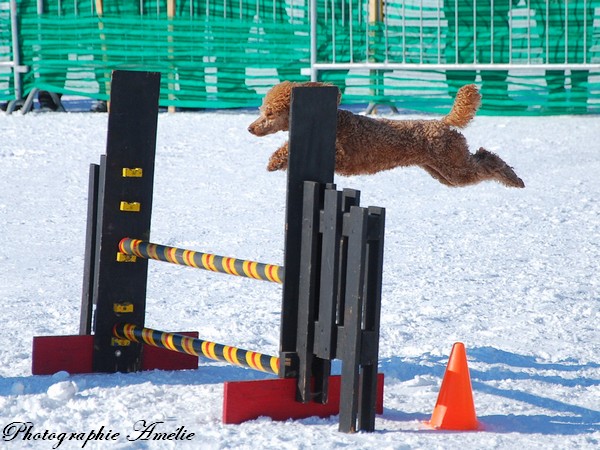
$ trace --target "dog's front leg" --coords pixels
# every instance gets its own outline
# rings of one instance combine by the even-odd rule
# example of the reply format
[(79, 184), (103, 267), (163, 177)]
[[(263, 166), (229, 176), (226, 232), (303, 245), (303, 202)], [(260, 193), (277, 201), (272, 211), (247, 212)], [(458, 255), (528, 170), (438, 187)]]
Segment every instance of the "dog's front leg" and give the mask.
[(288, 142), (287, 142), (273, 153), (270, 158), (267, 166), (267, 170), (270, 171), (282, 170), (286, 170), (288, 165)]

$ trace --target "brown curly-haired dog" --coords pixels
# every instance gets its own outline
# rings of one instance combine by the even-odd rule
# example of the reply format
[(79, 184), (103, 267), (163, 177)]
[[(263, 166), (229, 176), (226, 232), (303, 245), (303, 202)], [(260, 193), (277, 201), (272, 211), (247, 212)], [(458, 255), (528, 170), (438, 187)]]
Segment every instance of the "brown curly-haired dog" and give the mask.
[[(454, 128), (464, 128), (474, 117), (481, 101), (481, 97), (475, 85), (466, 85), (459, 90), (450, 113), (439, 120), (391, 120), (383, 118), (374, 119), (339, 109), (337, 115), (336, 154), (336, 172), (342, 175), (372, 174), (400, 166), (420, 166), (441, 183), (450, 186), (464, 186), (487, 180), (496, 180), (507, 186), (523, 188), (525, 184), (498, 155), (481, 148), (474, 154), (470, 154), (465, 137)], [(266, 94), (260, 109), (260, 117), (249, 126), (248, 131), (257, 136), (262, 136), (289, 129), (289, 116), (292, 87), (316, 87), (325, 85), (317, 82), (295, 83), (285, 81), (275, 86)], [(273, 153), (268, 164), (268, 171), (286, 170), (288, 157), (288, 142)]]

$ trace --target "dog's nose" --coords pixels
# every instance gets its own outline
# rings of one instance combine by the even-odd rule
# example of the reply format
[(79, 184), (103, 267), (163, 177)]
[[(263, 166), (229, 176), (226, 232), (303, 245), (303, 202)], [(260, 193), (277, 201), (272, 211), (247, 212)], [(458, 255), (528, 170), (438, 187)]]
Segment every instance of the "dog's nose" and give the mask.
[(248, 126), (248, 130), (251, 134), (256, 135), (256, 125), (257, 124), (253, 123)]

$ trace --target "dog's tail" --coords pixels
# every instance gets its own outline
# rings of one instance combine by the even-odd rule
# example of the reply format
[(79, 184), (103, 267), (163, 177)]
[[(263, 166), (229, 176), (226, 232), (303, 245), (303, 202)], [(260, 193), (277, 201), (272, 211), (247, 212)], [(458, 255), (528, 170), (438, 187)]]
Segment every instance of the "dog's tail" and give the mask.
[(448, 115), (443, 118), (442, 122), (449, 126), (460, 128), (466, 127), (476, 114), (481, 102), (481, 96), (475, 84), (470, 84), (460, 88), (457, 94), (452, 108)]

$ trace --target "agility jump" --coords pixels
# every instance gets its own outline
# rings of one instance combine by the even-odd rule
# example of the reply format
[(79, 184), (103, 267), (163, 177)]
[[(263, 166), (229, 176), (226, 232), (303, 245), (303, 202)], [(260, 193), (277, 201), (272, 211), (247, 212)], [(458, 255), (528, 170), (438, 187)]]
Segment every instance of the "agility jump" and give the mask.
[[(130, 372), (153, 369), (197, 369), (200, 355), (276, 375), (276, 379), (225, 383), (223, 422), (232, 424), (266, 415), (276, 420), (338, 414), (340, 432), (374, 431), (376, 414), (383, 411), (383, 376), (377, 373), (385, 211), (382, 207), (359, 207), (360, 193), (352, 189), (337, 190), (334, 182), (337, 88), (295, 89), (292, 98), (283, 267), (170, 247), (150, 242), (150, 232), (160, 77), (158, 73), (117, 71), (113, 73), (106, 155), (90, 166), (87, 232), (79, 335), (34, 337), (32, 373), (48, 375), (62, 369), (71, 373), (108, 372)], [(147, 329), (145, 325), (148, 258), (157, 260), (282, 284), (282, 296), (279, 357), (271, 356), (199, 339), (196, 333), (170, 333)], [(341, 376), (331, 376), (331, 360), (342, 360)]]

